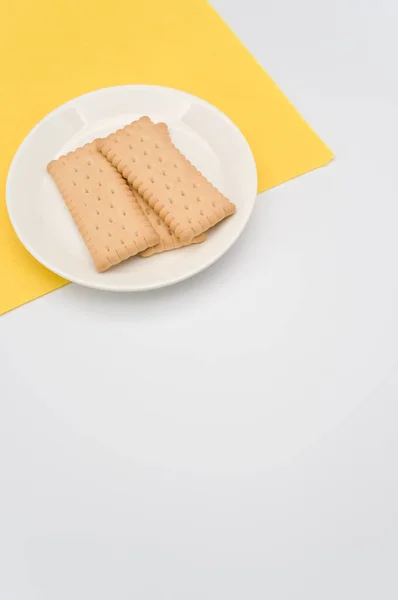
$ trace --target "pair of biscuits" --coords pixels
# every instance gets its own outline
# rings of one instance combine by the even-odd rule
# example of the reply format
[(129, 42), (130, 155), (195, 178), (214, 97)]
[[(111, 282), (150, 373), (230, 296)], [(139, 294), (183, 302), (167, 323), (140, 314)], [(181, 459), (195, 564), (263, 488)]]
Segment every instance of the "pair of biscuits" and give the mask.
[(48, 168), (91, 254), (98, 271), (103, 271), (138, 253), (145, 256), (191, 244), (205, 241), (205, 231), (235, 211), (235, 206), (214, 187), (205, 178), (177, 149), (172, 142), (165, 124), (154, 125), (148, 117), (143, 117), (104, 139), (95, 141), (49, 163)]

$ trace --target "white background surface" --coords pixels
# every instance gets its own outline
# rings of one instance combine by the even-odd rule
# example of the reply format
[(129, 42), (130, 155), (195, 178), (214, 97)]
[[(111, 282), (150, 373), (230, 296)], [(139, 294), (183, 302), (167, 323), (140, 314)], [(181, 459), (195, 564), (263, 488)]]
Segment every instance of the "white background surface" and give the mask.
[(168, 289), (141, 295), (112, 295), (69, 286), (1, 318), (0, 491), (0, 600), (131, 600), (261, 600), (354, 600), (392, 600), (398, 597), (396, 562), (398, 539), (397, 409), (398, 379), (397, 188), (396, 184), (398, 79), (396, 70), (398, 9), (395, 0), (335, 0), (332, 4), (315, 0), (214, 0), (214, 5), (338, 157), (332, 165), (284, 185), (260, 197), (248, 229), (231, 251), (212, 268), (190, 281)]

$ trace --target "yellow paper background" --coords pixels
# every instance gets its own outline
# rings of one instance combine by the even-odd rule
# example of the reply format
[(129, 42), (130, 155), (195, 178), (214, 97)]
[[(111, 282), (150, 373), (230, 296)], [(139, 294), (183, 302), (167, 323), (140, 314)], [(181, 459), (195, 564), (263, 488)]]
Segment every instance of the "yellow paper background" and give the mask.
[(58, 3), (53, 0), (7, 0), (0, 8), (1, 112), (0, 177), (3, 189), (0, 200), (0, 314), (59, 287), (66, 282), (37, 263), (23, 248), (13, 232), (6, 213), (4, 191), (8, 167), (16, 150), (29, 130), (51, 110), (76, 96), (102, 87), (135, 83), (157, 84), (182, 89), (205, 99), (225, 112), (239, 127), (249, 142), (256, 160), (261, 191), (328, 163), (332, 157), (332, 153), (306, 123), (274, 83), (212, 8), (205, 0), (119, 0), (113, 5), (95, 0), (70, 0)]

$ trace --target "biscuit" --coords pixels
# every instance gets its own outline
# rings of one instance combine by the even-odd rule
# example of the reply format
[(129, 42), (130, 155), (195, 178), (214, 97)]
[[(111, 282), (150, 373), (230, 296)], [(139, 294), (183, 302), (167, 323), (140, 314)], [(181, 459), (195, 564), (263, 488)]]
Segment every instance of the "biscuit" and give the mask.
[(127, 183), (119, 173), (96, 148), (96, 141), (48, 163), (47, 168), (54, 180), (94, 261), (97, 271), (105, 271), (110, 267), (159, 243), (159, 237), (146, 218)]
[[(140, 255), (144, 257), (149, 257), (155, 254), (180, 248), (187, 245), (181, 242), (139, 194), (136, 190), (132, 190), (136, 199), (148, 220), (158, 235), (160, 239), (159, 243), (141, 252)], [(202, 243), (206, 238), (206, 234), (203, 233), (192, 240), (191, 244)]]
[(167, 126), (163, 123), (156, 125), (147, 117), (143, 117), (101, 141), (98, 147), (106, 158), (113, 164), (130, 184), (148, 203), (182, 243), (187, 244), (226, 217), (235, 213), (235, 206), (212, 185), (185, 157), (172, 143)]

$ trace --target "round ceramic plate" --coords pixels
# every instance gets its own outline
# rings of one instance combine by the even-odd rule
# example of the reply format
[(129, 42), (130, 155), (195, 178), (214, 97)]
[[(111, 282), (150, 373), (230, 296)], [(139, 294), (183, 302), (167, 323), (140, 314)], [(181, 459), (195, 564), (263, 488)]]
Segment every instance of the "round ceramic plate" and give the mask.
[[(257, 177), (255, 163), (248, 143), (235, 125), (220, 111), (203, 100), (183, 92), (163, 87), (130, 85), (103, 89), (79, 97), (61, 106), (48, 115), (28, 134), (16, 154), (9, 170), (6, 192), (7, 207), (12, 224), (21, 242), (35, 258), (52, 271), (74, 282), (91, 287), (116, 291), (136, 291), (153, 289), (175, 283), (196, 274), (212, 264), (228, 250), (243, 231), (253, 208), (257, 191)], [(174, 143), (209, 180), (237, 206), (237, 212), (209, 231), (205, 243), (164, 253), (148, 258), (134, 257), (104, 273), (97, 273), (90, 256), (56, 187), (45, 167), (49, 161), (98, 137), (103, 137), (143, 115), (148, 115), (154, 122), (163, 121), (167, 123)]]

